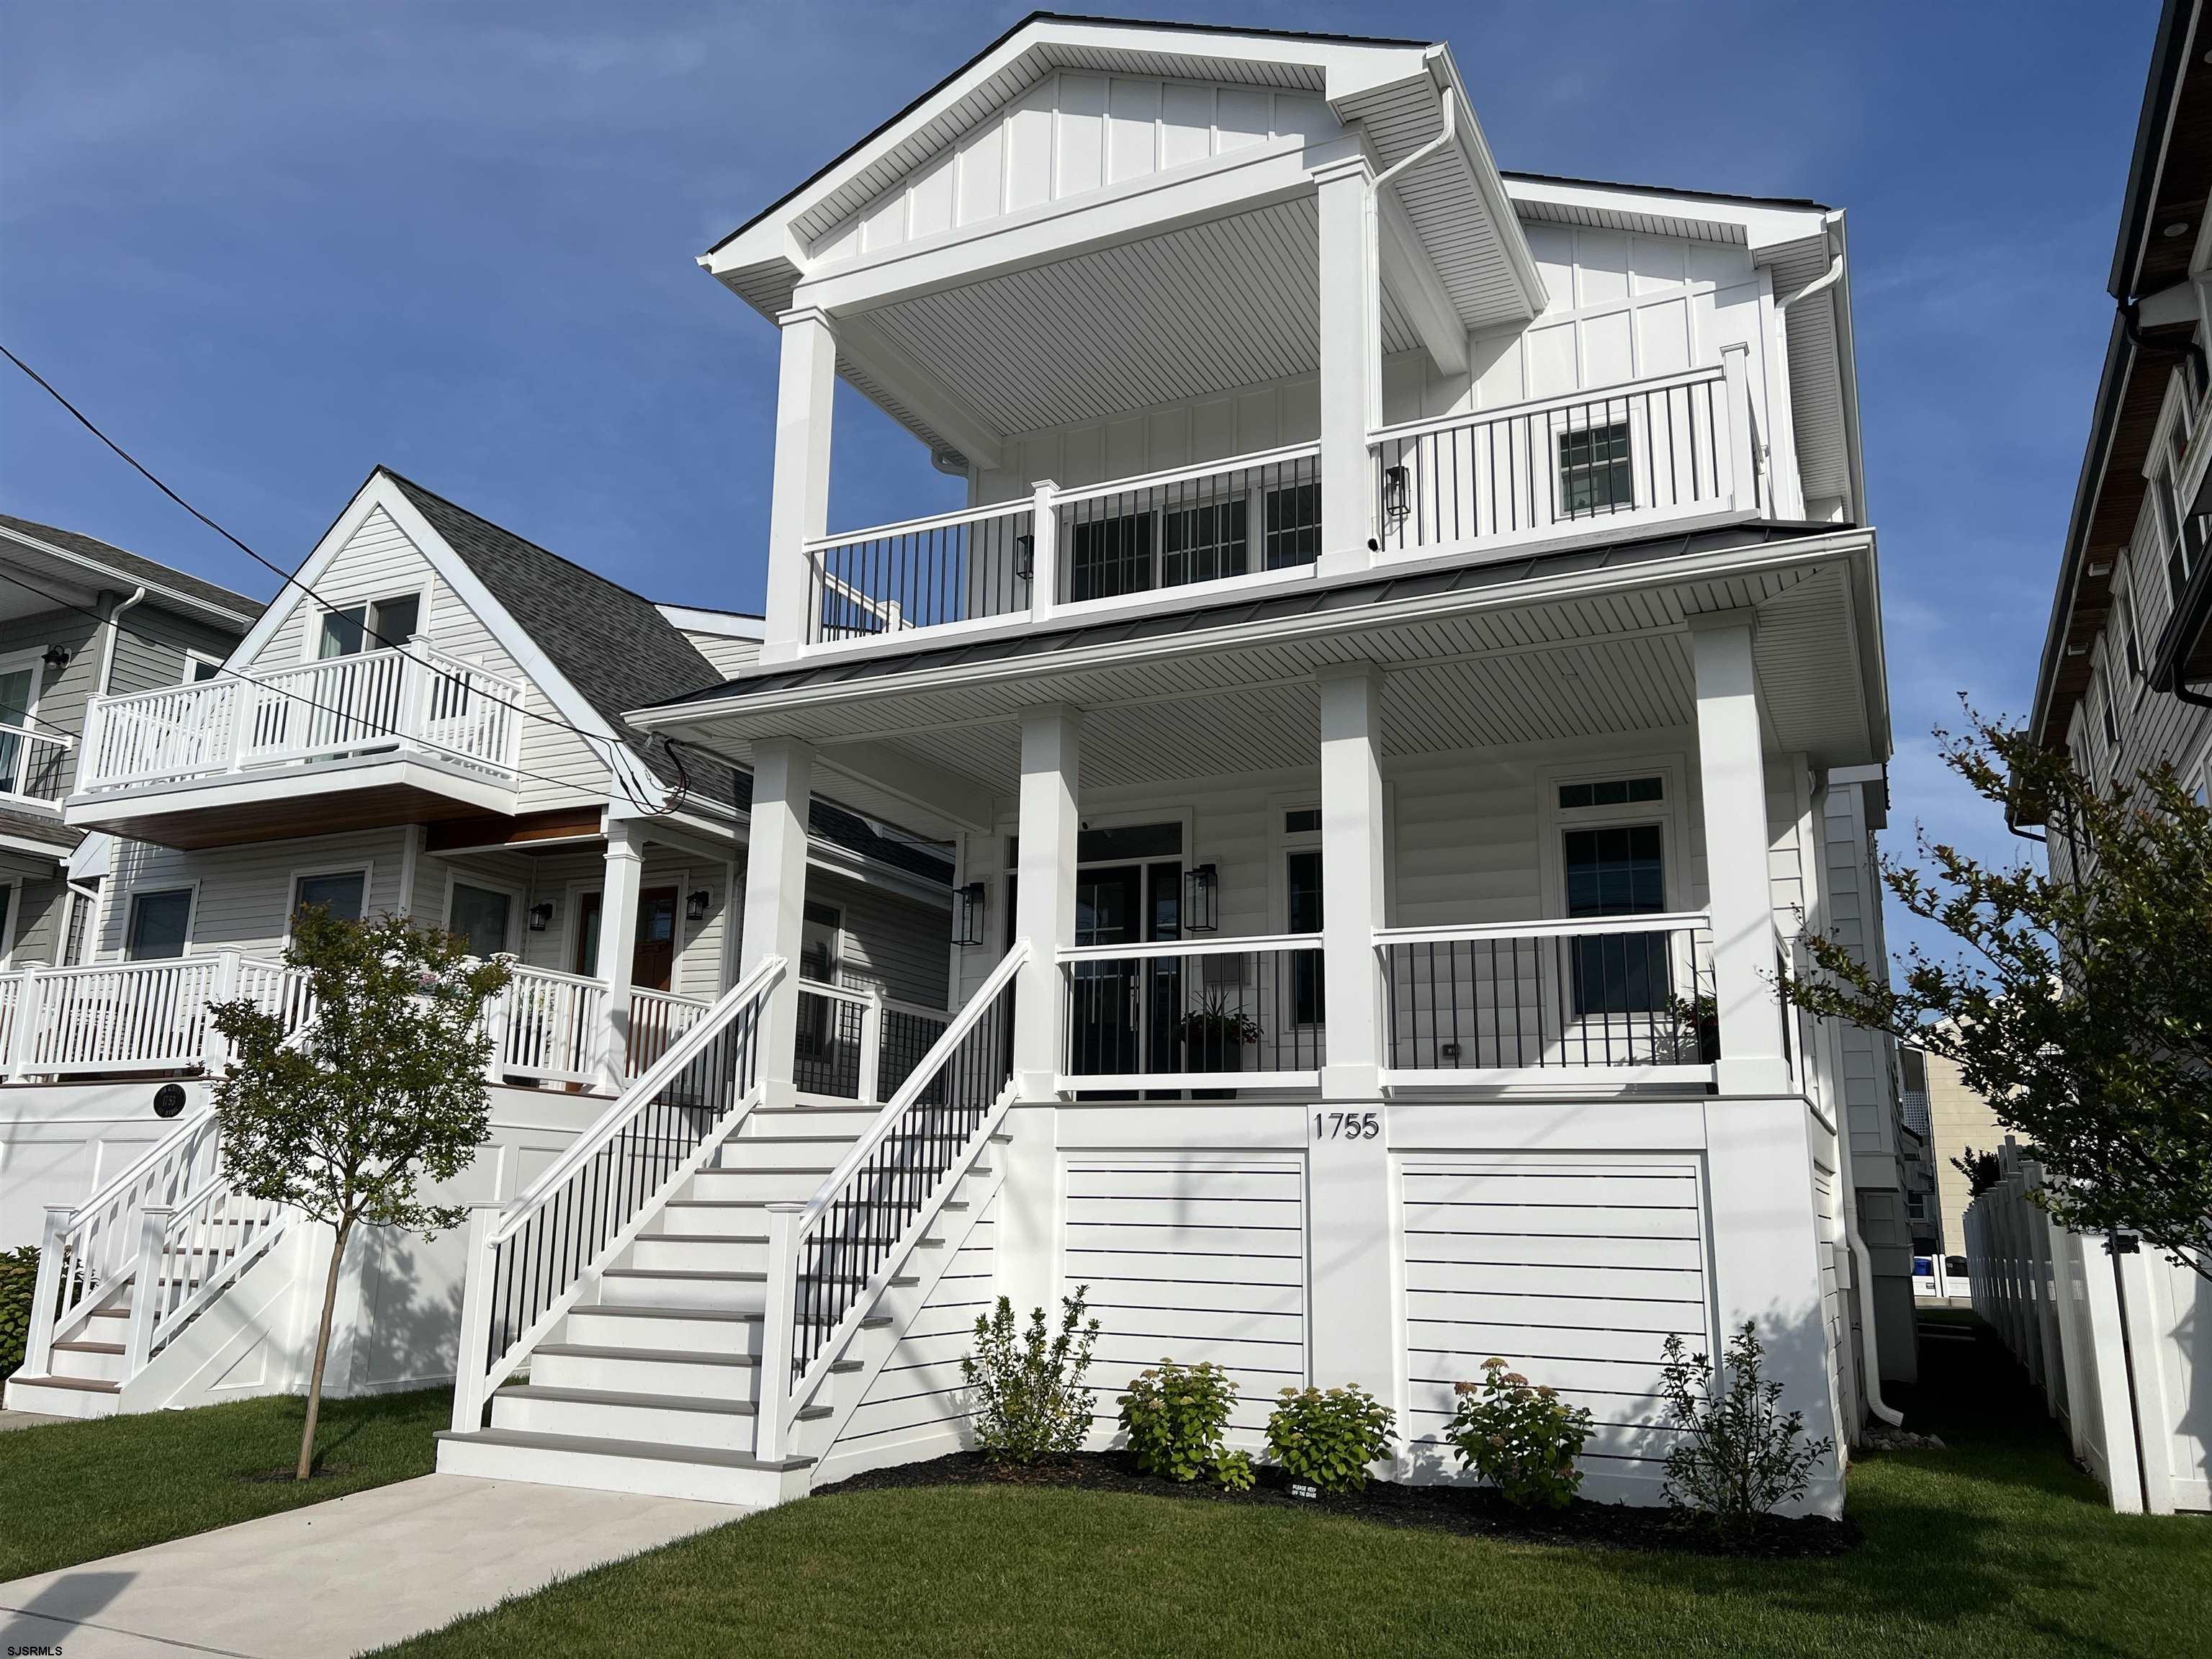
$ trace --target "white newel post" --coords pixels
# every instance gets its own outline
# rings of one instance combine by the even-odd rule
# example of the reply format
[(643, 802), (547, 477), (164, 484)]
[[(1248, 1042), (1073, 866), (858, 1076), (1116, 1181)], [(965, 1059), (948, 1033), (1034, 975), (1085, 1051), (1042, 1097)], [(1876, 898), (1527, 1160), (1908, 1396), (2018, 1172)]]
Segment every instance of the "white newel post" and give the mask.
[(799, 1221), (805, 1205), (799, 1202), (771, 1202), (768, 1206), (769, 1227), (756, 1427), (756, 1458), (763, 1461), (779, 1460), (786, 1455), (784, 1436), (792, 1385)]
[(123, 1372), (126, 1379), (136, 1375), (147, 1363), (157, 1311), (164, 1294), (161, 1281), (164, 1237), (174, 1207), (167, 1206), (148, 1206), (143, 1210), (126, 1334)]
[(1318, 572), (1324, 576), (1363, 572), (1371, 564), (1373, 483), (1367, 440), (1381, 408), (1379, 265), (1373, 171), (1362, 155), (1316, 171), (1318, 214), (1320, 471), (1322, 538)]
[(1056, 496), (1058, 487), (1054, 480), (1046, 479), (1034, 483), (1031, 532), (1030, 609), (1033, 622), (1042, 623), (1049, 620), (1058, 605), (1058, 569)]
[(64, 1241), (74, 1215), (73, 1206), (51, 1204), (45, 1209), (45, 1220), (25, 1354), (19, 1370), (25, 1377), (51, 1376), (51, 1359), (56, 1312), (62, 1284)]
[(7, 1075), (9, 1081), (21, 1081), (32, 1073), (36, 1057), (38, 1034), (42, 1015), (40, 974), (34, 966), (26, 966), (19, 975), (7, 1062)]
[(858, 1098), (862, 1103), (878, 1104), (883, 1097), (878, 1086), (885, 1014), (885, 1000), (880, 987), (868, 987), (860, 1036), (859, 1059)]
[[(243, 954), (235, 947), (225, 947), (218, 951), (210, 994), (208, 1000), (210, 1006), (236, 1000), (240, 994)], [(230, 1060), (230, 1044), (211, 1018), (207, 1017), (204, 1034), (204, 1066), (209, 1078), (222, 1077)]]
[(1055, 1301), (1059, 1217), (1056, 1084), (1065, 1061), (1065, 988), (1056, 952), (1074, 941), (1082, 723), (1080, 710), (1056, 703), (1030, 709), (1023, 715), (1015, 932), (1030, 952), (1015, 978), (1013, 1063), (1018, 1106), (1005, 1121), (1012, 1139), (993, 1154), (1004, 1157), (1007, 1172), (999, 1200), (1000, 1225), (996, 1287), (1023, 1313)]
[[(1803, 1412), (1808, 1439), (1843, 1439), (1829, 1387), (1820, 1267), (1823, 1241), (1812, 1191), (1811, 1110), (1791, 1090), (1778, 992), (1765, 781), (1749, 612), (1692, 617), (1700, 773), (1720, 1047), (1717, 1094), (1705, 1102), (1706, 1157), (1711, 1194), (1715, 1293), (1721, 1328), (1711, 1338), (1717, 1361), (1730, 1332), (1749, 1321), (1763, 1344), (1767, 1376), (1784, 1386), (1784, 1407)], [(1832, 1453), (1823, 1460), (1802, 1506), (1811, 1513), (1841, 1513), (1841, 1466)]]
[(418, 633), (404, 641), (405, 654), (401, 665), (402, 678), (398, 715), (398, 734), (410, 742), (420, 743), (427, 737), (431, 702), (431, 681), (433, 672), (427, 657), (433, 646), (427, 636)]
[(1722, 346), (1724, 376), (1724, 408), (1728, 434), (1723, 447), (1730, 467), (1731, 506), (1737, 511), (1755, 511), (1759, 507), (1757, 447), (1752, 428), (1748, 388), (1748, 345), (1739, 341)]
[[(1320, 1106), (1308, 1129), (1308, 1218), (1311, 1286), (1311, 1381), (1322, 1388), (1357, 1384), (1404, 1417), (1407, 1407), (1396, 1224), (1382, 1080), (1384, 1059), (1383, 988), (1375, 933), (1384, 923), (1384, 868), (1388, 854), (1380, 768), (1382, 674), (1370, 663), (1325, 668), (1319, 674), (1325, 1056)], [(1375, 1113), (1372, 1133), (1329, 1133), (1331, 1114), (1364, 1115)]]
[(628, 820), (611, 819), (607, 822), (604, 883), (595, 976), (605, 986), (597, 1041), (593, 1043), (599, 1085), (619, 1096), (623, 1086), (635, 946), (641, 874), (642, 837), (637, 827)]
[(837, 343), (829, 317), (818, 309), (804, 307), (781, 313), (781, 347), (768, 556), (766, 613), (761, 660), (767, 663), (793, 658), (805, 641), (809, 613), (815, 601), (804, 543), (826, 532)]
[(794, 1054), (801, 984), (797, 972), (803, 939), (813, 749), (794, 739), (763, 739), (753, 746), (754, 770), (740, 973), (749, 974), (769, 957), (780, 957), (787, 969), (767, 995), (757, 1035), (763, 1105), (789, 1106), (794, 1098)]
[(474, 1432), (481, 1428), (485, 1396), (484, 1382), (489, 1368), (489, 1346), (494, 1273), (490, 1237), (505, 1206), (496, 1200), (471, 1204), (466, 1225), (463, 1303), (459, 1328), (453, 1425), (456, 1432)]
[(501, 1083), (505, 1074), (505, 1060), (517, 990), (512, 978), (507, 984), (486, 1002), (484, 1012), (485, 1029), (489, 1044), (484, 1073), (487, 1083)]

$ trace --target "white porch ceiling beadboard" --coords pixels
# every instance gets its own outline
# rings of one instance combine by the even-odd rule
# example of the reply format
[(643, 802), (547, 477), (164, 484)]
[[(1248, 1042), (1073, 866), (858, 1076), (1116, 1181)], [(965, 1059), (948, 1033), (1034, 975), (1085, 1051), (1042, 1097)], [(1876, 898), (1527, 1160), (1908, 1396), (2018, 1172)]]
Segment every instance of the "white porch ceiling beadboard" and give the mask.
[(1319, 731), (1313, 671), (1328, 662), (1374, 661), (1385, 668), (1385, 752), (1401, 756), (1675, 727), (1695, 720), (1694, 672), (1685, 619), (1698, 613), (1756, 608), (1759, 613), (1757, 653), (1764, 700), (1782, 751), (1804, 750), (1818, 763), (1863, 757), (1873, 739), (1857, 672), (1849, 591), (1840, 571), (1784, 568), (1571, 601), (1395, 623), (1385, 627), (1265, 644), (1216, 641), (1211, 648), (1126, 664), (1052, 670), (1049, 658), (1018, 665), (1030, 672), (940, 690), (909, 688), (895, 696), (850, 697), (761, 717), (705, 721), (701, 739), (742, 759), (750, 730), (817, 741), (834, 768), (840, 741), (883, 742), (945, 775), (1009, 798), (1018, 786), (1020, 714), (1042, 702), (1064, 701), (1085, 710), (1083, 783), (1090, 787), (1169, 781), (1314, 763)]
[[(1034, 431), (1206, 395), (1221, 389), (1315, 372), (1318, 359), (1318, 216), (1311, 195), (1151, 238), (898, 302), (867, 314), (884, 337), (1004, 434)], [(1384, 351), (1416, 349), (1421, 341), (1386, 286), (1381, 311)]]

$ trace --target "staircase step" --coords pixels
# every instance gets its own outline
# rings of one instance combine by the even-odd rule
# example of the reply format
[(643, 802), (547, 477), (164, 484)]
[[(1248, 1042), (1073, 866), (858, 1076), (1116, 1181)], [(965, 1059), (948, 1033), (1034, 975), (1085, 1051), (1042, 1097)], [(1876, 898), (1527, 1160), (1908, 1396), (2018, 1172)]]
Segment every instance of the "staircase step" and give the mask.
[(532, 1389), (561, 1388), (628, 1393), (743, 1398), (757, 1396), (757, 1354), (703, 1352), (687, 1349), (562, 1342), (539, 1345), (530, 1358), (530, 1382)]
[(566, 1340), (579, 1346), (682, 1352), (692, 1357), (757, 1357), (762, 1345), (762, 1315), (757, 1311), (701, 1309), (650, 1304), (629, 1304), (602, 1303), (572, 1309), (559, 1334)]
[(114, 1415), (120, 1408), (120, 1392), (113, 1383), (88, 1383), (86, 1380), (50, 1376), (30, 1376), (19, 1372), (7, 1381), (0, 1395), (8, 1409), (78, 1419), (89, 1419)]
[(126, 1351), (124, 1344), (80, 1340), (56, 1340), (52, 1346), (54, 1351), (120, 1356)]
[(119, 1384), (113, 1380), (76, 1377), (52, 1374), (43, 1376), (24, 1376), (10, 1379), (36, 1385), (90, 1393), (117, 1394), (119, 1390)]
[(751, 1506), (766, 1506), (803, 1493), (813, 1458), (756, 1459), (750, 1453), (494, 1428), (469, 1431), (438, 1431), (438, 1468), (443, 1473), (552, 1485), (593, 1488)]
[[(753, 1443), (756, 1407), (753, 1400), (534, 1384), (501, 1388), (492, 1399), (493, 1427), (531, 1431), (635, 1440), (653, 1443), (749, 1451)], [(799, 1415), (802, 1420), (830, 1414), (830, 1407), (811, 1407)]]
[(692, 1307), (731, 1311), (758, 1312), (765, 1306), (765, 1272), (741, 1273), (650, 1268), (622, 1267), (607, 1269), (600, 1275), (601, 1303)]

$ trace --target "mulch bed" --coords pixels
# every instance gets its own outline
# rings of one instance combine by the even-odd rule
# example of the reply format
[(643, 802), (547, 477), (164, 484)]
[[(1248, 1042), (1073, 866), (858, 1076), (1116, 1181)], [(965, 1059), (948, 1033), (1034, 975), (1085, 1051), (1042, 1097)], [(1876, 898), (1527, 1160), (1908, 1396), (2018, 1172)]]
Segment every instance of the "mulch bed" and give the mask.
[(1230, 1504), (1255, 1504), (1341, 1515), (1393, 1525), (1536, 1542), (1763, 1559), (1827, 1558), (1853, 1550), (1862, 1540), (1855, 1522), (1816, 1517), (1768, 1518), (1747, 1540), (1723, 1540), (1705, 1522), (1672, 1510), (1577, 1500), (1562, 1510), (1516, 1509), (1491, 1488), (1443, 1485), (1410, 1486), (1373, 1480), (1359, 1495), (1302, 1498), (1292, 1495), (1288, 1479), (1278, 1468), (1259, 1467), (1254, 1491), (1237, 1494), (1205, 1482), (1176, 1483), (1141, 1472), (1127, 1452), (1085, 1454), (1034, 1467), (1003, 1466), (978, 1453), (964, 1452), (864, 1473), (819, 1491), (838, 1492), (943, 1486), (1012, 1485), (1168, 1496)]

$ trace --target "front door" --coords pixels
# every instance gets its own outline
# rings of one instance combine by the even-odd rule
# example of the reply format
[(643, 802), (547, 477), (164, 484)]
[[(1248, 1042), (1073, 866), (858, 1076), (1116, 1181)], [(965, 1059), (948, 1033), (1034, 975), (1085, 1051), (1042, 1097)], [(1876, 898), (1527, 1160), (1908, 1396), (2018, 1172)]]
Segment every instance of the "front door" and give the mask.
[[(641, 891), (631, 969), (632, 987), (665, 992), (671, 988), (676, 937), (677, 890), (672, 886)], [(597, 976), (603, 893), (595, 890), (580, 896), (573, 971), (584, 976)]]
[[(1127, 1074), (1139, 1071), (1139, 961), (1081, 962), (1074, 969), (1070, 1018), (1071, 1071), (1079, 1074)], [(1080, 870), (1077, 881), (1075, 945), (1084, 947), (1135, 943), (1143, 939), (1143, 866), (1130, 865)]]

